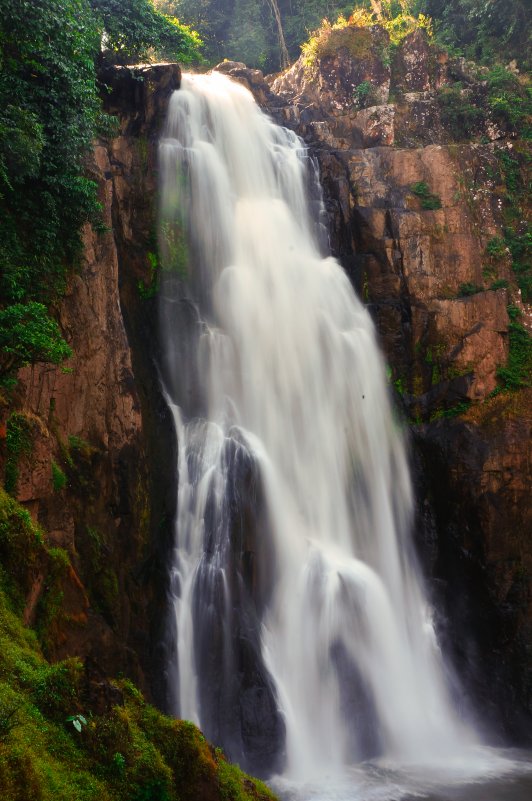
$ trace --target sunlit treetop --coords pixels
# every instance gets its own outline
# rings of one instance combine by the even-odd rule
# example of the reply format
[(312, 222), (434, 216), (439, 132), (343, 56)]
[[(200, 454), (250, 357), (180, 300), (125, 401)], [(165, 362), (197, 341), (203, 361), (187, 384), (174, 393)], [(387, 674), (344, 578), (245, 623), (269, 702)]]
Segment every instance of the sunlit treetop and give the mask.
[(184, 63), (189, 63), (200, 60), (201, 38), (191, 27), (181, 23), (176, 17), (159, 12), (150, 0), (89, 0), (100, 26), (105, 58), (121, 63), (131, 63), (142, 60), (154, 60), (154, 58), (166, 58)]

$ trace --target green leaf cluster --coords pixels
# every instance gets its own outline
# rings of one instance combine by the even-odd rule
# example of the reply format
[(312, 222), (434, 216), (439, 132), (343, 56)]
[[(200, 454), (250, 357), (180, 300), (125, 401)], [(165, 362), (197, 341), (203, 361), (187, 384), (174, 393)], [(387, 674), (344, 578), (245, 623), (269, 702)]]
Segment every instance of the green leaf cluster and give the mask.
[(98, 210), (94, 184), (83, 175), (83, 158), (91, 142), (98, 105), (94, 61), (98, 40), (88, 5), (83, 0), (37, 1), (4, 0), (0, 26), (0, 57), (2, 68), (0, 82), (0, 375), (8, 375), (26, 364), (39, 360), (57, 363), (71, 354), (57, 325), (48, 315), (47, 308), (63, 291), (68, 268), (75, 262), (80, 250), (79, 229), (85, 221), (93, 219)]
[(429, 0), (422, 0), (423, 10), (433, 18), (437, 38), (445, 44), (456, 47), (467, 57), (489, 65), (495, 60), (501, 59), (506, 63), (512, 59), (517, 59), (519, 66), (525, 69), (531, 65), (531, 41), (530, 10), (528, 0)]
[(531, 386), (532, 378), (532, 338), (524, 326), (516, 320), (512, 320), (509, 324), (509, 353), (506, 365), (498, 369), (497, 374), (504, 389), (513, 390)]
[(35, 361), (49, 362), (55, 364), (59, 363), (72, 355), (71, 349), (62, 338), (58, 324), (48, 316), (47, 308), (41, 303), (30, 301), (26, 303), (14, 303), (0, 311), (0, 375), (7, 375)]
[(423, 181), (413, 183), (410, 188), (410, 192), (419, 199), (422, 209), (427, 210), (436, 210), (441, 208), (442, 206), (440, 198), (436, 195), (430, 192), (428, 185)]
[(105, 57), (113, 62), (122, 64), (155, 58), (166, 58), (184, 63), (190, 63), (199, 59), (199, 49), (202, 43), (198, 33), (180, 22), (175, 16), (160, 13), (149, 0), (130, 0), (126, 3), (121, 0), (89, 0), (99, 25)]
[(115, 61), (164, 56), (187, 62), (199, 56), (200, 37), (175, 19), (158, 14), (149, 0), (3, 0), (0, 22), (0, 380), (15, 374), (21, 366), (40, 361), (58, 364), (71, 353), (48, 309), (64, 292), (69, 273), (77, 266), (81, 253), (80, 228), (89, 221), (98, 228), (100, 212), (95, 183), (86, 176), (85, 159), (96, 133), (107, 120), (102, 114), (97, 85), (97, 65), (105, 56)]
[(6, 455), (4, 485), (7, 492), (14, 494), (16, 493), (19, 472), (18, 465), (21, 457), (29, 455), (33, 447), (33, 438), (34, 432), (33, 427), (29, 419), (23, 414), (19, 412), (13, 412), (8, 418), (7, 422), (6, 443)]

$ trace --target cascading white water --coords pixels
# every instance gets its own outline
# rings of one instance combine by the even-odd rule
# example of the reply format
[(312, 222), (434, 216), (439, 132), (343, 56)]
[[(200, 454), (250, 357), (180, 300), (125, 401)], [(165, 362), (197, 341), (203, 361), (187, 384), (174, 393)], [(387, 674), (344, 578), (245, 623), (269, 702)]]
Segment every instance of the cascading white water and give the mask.
[[(403, 441), (390, 409), (385, 373), (371, 321), (336, 260), (320, 256), (315, 224), (309, 211), (309, 162), (302, 141), (261, 114), (248, 91), (221, 74), (183, 77), (182, 87), (171, 99), (166, 131), (160, 145), (161, 187), (161, 246), (165, 279), (164, 335), (168, 344), (167, 370), (179, 444), (179, 493), (173, 578), (177, 635), (178, 713), (205, 726), (210, 736), (218, 736), (211, 707), (223, 703), (207, 699), (200, 680), (204, 669), (227, 685), (238, 670), (230, 643), (235, 637), (235, 607), (245, 581), (231, 574), (231, 559), (235, 559), (235, 519), (246, 537), (235, 465), (247, 465), (248, 483), (259, 492), (262, 523), (260, 542), (249, 550), (255, 559), (259, 549), (269, 562), (259, 604), (253, 605), (259, 651), (286, 728), (286, 771), (301, 776), (353, 763), (365, 753), (361, 743), (370, 738), (370, 750), (413, 762), (454, 752), (470, 737), (452, 710), (430, 613), (420, 585), (409, 540), (412, 497)], [(186, 310), (188, 333), (179, 322)], [(219, 664), (203, 667), (216, 653)]]

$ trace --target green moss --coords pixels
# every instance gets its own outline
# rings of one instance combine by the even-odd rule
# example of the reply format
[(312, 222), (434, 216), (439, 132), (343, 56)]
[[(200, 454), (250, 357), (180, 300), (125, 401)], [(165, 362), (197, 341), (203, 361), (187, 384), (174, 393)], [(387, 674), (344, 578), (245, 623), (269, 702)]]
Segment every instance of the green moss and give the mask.
[(43, 554), (43, 536), (41, 530), (33, 524), (28, 511), (20, 505), (2, 489), (0, 489), (0, 577), (6, 586), (10, 588), (12, 601), (16, 603), (18, 608), (22, 608), (24, 597), (31, 585), (32, 575), (42, 562)]
[(368, 27), (364, 27), (359, 24), (349, 24), (345, 17), (339, 17), (338, 21), (333, 25), (327, 20), (323, 20), (321, 25), (302, 46), (303, 61), (307, 69), (313, 68), (318, 60), (336, 55), (341, 48), (347, 50), (353, 58), (360, 60), (371, 57), (372, 51), (372, 34)]
[(77, 436), (70, 435), (68, 438), (68, 450), (70, 451), (72, 459), (72, 454), (78, 454), (82, 456), (86, 459), (90, 458), (93, 454), (97, 452), (97, 449), (81, 438)]
[[(27, 579), (33, 568), (24, 563), (29, 553), (33, 565), (47, 563), (47, 581), (54, 585), (56, 575), (61, 576), (70, 568), (68, 556), (62, 549), (48, 549), (26, 511), (10, 496), (0, 489), (0, 784), (2, 801), (174, 801), (195, 801), (206, 796), (221, 801), (271, 801), (275, 798), (264, 785), (255, 781), (230, 764), (208, 744), (199, 730), (190, 723), (168, 718), (146, 703), (138, 689), (129, 681), (116, 682), (115, 690), (119, 703), (100, 715), (91, 707), (85, 689), (83, 665), (75, 658), (52, 664), (46, 660), (34, 632), (22, 624), (23, 600), (29, 589)], [(21, 565), (12, 576), (15, 555)], [(72, 721), (82, 719), (87, 723), (75, 728)]]
[(110, 625), (114, 626), (116, 622), (117, 608), (119, 593), (119, 580), (113, 562), (110, 558), (112, 543), (107, 542), (105, 535), (97, 527), (87, 526), (81, 553), (86, 566), (86, 586), (92, 604), (103, 616)]
[(240, 770), (235, 766), (226, 761), (221, 752), (217, 749), (216, 758), (217, 756), (218, 777), (220, 793), (220, 797), (222, 801), (245, 801), (251, 797), (260, 801), (268, 801), (273, 798), (271, 791), (262, 782), (255, 780), (251, 782), (245, 778)]
[(185, 234), (182, 228), (179, 224), (166, 221), (162, 224), (160, 232), (162, 245), (162, 269), (167, 272), (176, 274), (182, 278), (186, 278), (188, 273), (189, 256), (189, 252)]
[(441, 419), (445, 419), (452, 418), (459, 416), (467, 412), (471, 405), (469, 401), (463, 401), (451, 407), (444, 409), (439, 410), (433, 413), (430, 417), (430, 421)]

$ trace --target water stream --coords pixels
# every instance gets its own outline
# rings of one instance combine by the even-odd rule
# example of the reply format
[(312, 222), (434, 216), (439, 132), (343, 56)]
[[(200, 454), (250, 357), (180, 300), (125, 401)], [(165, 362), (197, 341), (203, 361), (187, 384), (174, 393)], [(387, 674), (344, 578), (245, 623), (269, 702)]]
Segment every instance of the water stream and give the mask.
[(301, 140), (263, 115), (246, 89), (221, 74), (186, 76), (171, 100), (166, 129), (160, 145), (162, 286), (161, 314), (165, 344), (164, 377), (177, 431), (179, 489), (172, 579), (175, 619), (175, 657), (171, 666), (174, 713), (199, 723), (207, 735), (248, 767), (283, 773), (286, 798), (299, 797), (289, 782), (310, 782), (319, 776), (352, 775), (361, 759), (388, 760), (404, 766), (448, 762), (475, 746), (476, 736), (456, 712), (410, 540), (412, 494), (403, 439), (392, 413), (383, 362), (369, 316), (337, 262), (324, 251), (315, 171)]

